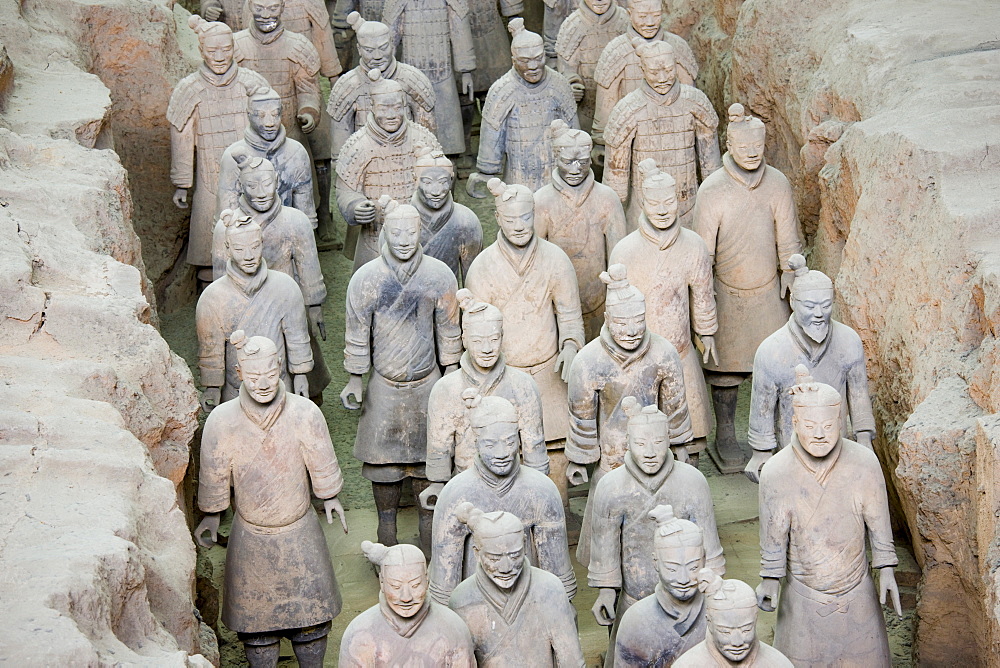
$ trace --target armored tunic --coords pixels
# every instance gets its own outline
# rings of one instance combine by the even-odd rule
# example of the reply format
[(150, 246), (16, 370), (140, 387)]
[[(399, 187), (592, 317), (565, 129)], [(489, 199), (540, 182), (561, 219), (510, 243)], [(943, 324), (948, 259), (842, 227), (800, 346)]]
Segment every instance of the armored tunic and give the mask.
[(461, 395), (467, 388), (474, 388), (483, 396), (499, 396), (511, 402), (517, 414), (522, 459), (527, 466), (548, 474), (549, 464), (542, 428), (542, 404), (538, 389), (530, 375), (508, 366), (501, 353), (494, 365), (485, 375), (475, 368), (468, 353), (461, 356), (460, 370), (439, 380), (431, 391), (427, 412), (427, 479), (436, 482), (447, 482), (452, 476), (471, 467), (476, 454), (476, 437), (469, 422), (468, 411)]
[(198, 71), (182, 79), (173, 90), (167, 112), (167, 119), (171, 126), (171, 182), (177, 188), (195, 189), (189, 198), (191, 213), (187, 257), (188, 264), (210, 267), (212, 230), (217, 219), (215, 214), (216, 196), (220, 172), (220, 159), (227, 147), (241, 139), (248, 124), (247, 110), (250, 96), (268, 87), (266, 80), (254, 71), (236, 66), (235, 62), (224, 75), (216, 75), (203, 64)]
[(437, 135), (446, 154), (459, 154), (465, 152), (465, 142), (458, 90), (455, 73), (470, 72), (476, 69), (476, 60), (469, 20), (469, 8), (465, 0), (386, 0), (382, 21), (389, 26), (395, 44), (401, 47), (401, 59), (424, 73), (431, 82), (435, 96), (434, 111)]
[[(354, 208), (366, 199), (376, 201), (384, 194), (401, 202), (407, 202), (416, 190), (416, 179), (414, 168), (417, 158), (417, 149), (422, 146), (441, 151), (441, 146), (430, 131), (410, 120), (405, 120), (401, 127), (391, 134), (380, 129), (371, 113), (363, 127), (350, 137), (343, 147), (336, 166), (337, 179), (336, 188), (337, 205), (348, 224), (355, 225)], [(354, 270), (380, 255), (378, 241), (381, 230), (380, 216), (374, 224), (364, 226), (355, 251)]]
[[(712, 642), (706, 639), (685, 652), (673, 663), (674, 668), (731, 668), (734, 664), (730, 661), (717, 650)], [(773, 647), (758, 640), (755, 647), (747, 657), (739, 664), (741, 668), (793, 668), (793, 664), (779, 651)]]
[[(326, 4), (321, 0), (285, 0), (281, 18), (282, 26), (288, 30), (305, 36), (315, 48), (319, 56), (320, 62), (319, 74), (330, 79), (334, 79), (342, 74), (343, 69), (336, 51), (329, 13)], [(252, 17), (246, 20), (246, 25), (250, 25)]]
[(682, 225), (688, 227), (701, 172), (702, 180), (721, 166), (717, 134), (718, 118), (707, 97), (698, 89), (678, 82), (664, 95), (658, 94), (644, 80), (640, 87), (627, 95), (616, 105), (609, 118), (605, 133), (606, 155), (604, 182), (613, 188), (626, 206), (626, 215), (630, 231), (636, 230), (641, 209), (641, 179), (636, 166), (643, 160), (652, 157), (660, 170), (668, 173), (676, 180), (677, 215)]
[(621, 6), (614, 4), (603, 15), (597, 15), (581, 0), (578, 8), (567, 17), (560, 28), (555, 47), (558, 58), (557, 69), (572, 83), (577, 81), (583, 84), (585, 91), (577, 109), (581, 130), (591, 133), (595, 111), (597, 87), (594, 77), (598, 61), (605, 47), (615, 38), (625, 33), (630, 28), (630, 19), (627, 11)]
[(715, 340), (720, 362), (703, 365), (705, 369), (726, 373), (748, 373), (752, 370), (754, 355), (760, 343), (784, 324), (790, 313), (788, 303), (781, 298), (779, 284), (780, 268), (787, 268), (790, 256), (803, 251), (792, 189), (786, 177), (777, 169), (763, 164), (753, 172), (742, 171), (728, 153), (723, 158), (723, 168), (705, 178), (699, 190), (693, 217), (693, 229), (703, 238), (712, 258), (720, 330)]
[(684, 371), (684, 386), (695, 439), (707, 436), (712, 428), (709, 400), (701, 365), (701, 357), (691, 342), (691, 330), (700, 336), (714, 335), (718, 329), (710, 257), (702, 239), (695, 233), (678, 225), (668, 231), (660, 230), (650, 223), (645, 214), (641, 214), (638, 228), (617, 245), (611, 255), (610, 264), (620, 263), (628, 267), (630, 283), (646, 296), (646, 322), (650, 330), (666, 338), (678, 351)]
[(310, 491), (321, 499), (333, 498), (341, 491), (343, 480), (325, 420), (320, 410), (309, 400), (286, 391), (282, 384), (275, 399), (268, 404), (257, 404), (242, 387), (238, 399), (222, 403), (212, 411), (205, 424), (201, 447), (198, 500), (200, 509), (207, 513), (220, 513), (230, 505), (230, 484), (235, 489), (234, 518), (227, 549), (222, 618), (228, 628), (237, 632), (254, 633), (300, 628), (329, 622), (341, 611), (341, 599), (324, 535), (311, 504)]
[(550, 242), (535, 236), (525, 249), (518, 249), (499, 234), (495, 243), (485, 249), (473, 262), (466, 280), (466, 286), (477, 298), (498, 308), (503, 315), (505, 333), (502, 349), (509, 364), (532, 375), (539, 388), (543, 405), (543, 422), (546, 442), (553, 442), (566, 438), (568, 427), (566, 404), (566, 385), (554, 369), (558, 354), (569, 340), (582, 350), (584, 343), (584, 331), (575, 271), (570, 260), (563, 251)]
[(817, 463), (810, 463), (802, 447), (793, 436), (790, 446), (775, 454), (762, 468), (759, 487), (761, 563), (761, 577), (784, 579), (778, 604), (775, 647), (797, 666), (890, 666), (890, 657), (884, 620), (869, 567), (866, 549), (866, 536), (872, 552), (872, 565), (875, 569), (897, 565), (882, 469), (874, 452), (854, 442), (843, 438), (831, 453)]
[(529, 84), (512, 68), (490, 87), (483, 109), (477, 168), (483, 174), (498, 175), (503, 169), (503, 180), (509, 184), (522, 184), (534, 192), (548, 183), (552, 166), (551, 144), (546, 132), (553, 120), (561, 119), (573, 128), (579, 128), (576, 112), (576, 105), (568, 80), (553, 69), (546, 67), (542, 80), (536, 84)]
[(649, 666), (664, 667), (674, 665), (677, 658), (706, 638), (707, 620), (704, 596), (698, 591), (684, 612), (658, 582), (654, 592), (630, 606), (620, 620), (614, 648), (614, 665), (618, 668), (645, 668)]
[(461, 284), (467, 274), (472, 262), (482, 250), (482, 225), (479, 219), (471, 209), (451, 199), (440, 209), (432, 210), (421, 201), (418, 193), (414, 193), (410, 202), (419, 212), (421, 220), (420, 242), (425, 254), (438, 259), (447, 264)]
[(524, 13), (523, 0), (469, 0), (469, 20), (476, 58), (476, 68), (473, 74), (474, 90), (478, 93), (487, 92), (491, 85), (511, 68), (510, 37), (504, 20)]
[(553, 574), (562, 584), (558, 591), (562, 602), (572, 598), (578, 589), (569, 553), (564, 510), (559, 492), (554, 483), (543, 473), (520, 465), (516, 458), (510, 475), (499, 477), (486, 468), (477, 455), (472, 467), (454, 476), (444, 487), (438, 498), (434, 511), (430, 583), (430, 595), (438, 602), (447, 601), (461, 581), (473, 573), (476, 560), (471, 547), (471, 537), (468, 527), (456, 518), (455, 509), (466, 500), (487, 512), (506, 511), (518, 517), (524, 526), (531, 563)]

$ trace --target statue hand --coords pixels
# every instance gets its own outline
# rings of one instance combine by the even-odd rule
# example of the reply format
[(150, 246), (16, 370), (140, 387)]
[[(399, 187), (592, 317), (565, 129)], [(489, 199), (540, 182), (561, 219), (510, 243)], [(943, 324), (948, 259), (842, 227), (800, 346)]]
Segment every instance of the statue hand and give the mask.
[(756, 589), (757, 603), (759, 608), (766, 612), (774, 612), (779, 592), (779, 580), (775, 578), (763, 578), (761, 582)]
[(719, 364), (716, 347), (713, 335), (704, 335), (699, 337), (700, 340), (703, 347), (703, 363), (708, 364), (710, 359), (714, 359), (715, 365)]
[(585, 87), (583, 83), (579, 81), (572, 81), (570, 85), (573, 94), (574, 100), (579, 104), (583, 98), (585, 94)]
[(898, 586), (895, 579), (893, 567), (884, 567), (879, 570), (879, 600), (881, 605), (886, 605), (887, 593), (891, 594), (891, 602), (894, 610), (898, 617), (902, 618), (902, 614)]
[[(352, 410), (356, 410), (360, 408), (363, 401), (363, 388), (361, 376), (352, 374), (348, 383), (341, 392), (340, 396), (343, 406), (347, 409)], [(354, 400), (350, 401), (353, 395)]]
[(184, 209), (188, 208), (188, 188), (176, 188), (172, 200), (174, 204), (177, 208)]
[(471, 198), (482, 199), (487, 196), (486, 190), (480, 190), (479, 186), (485, 186), (489, 179), (496, 175), (482, 174), (478, 172), (472, 172), (468, 178), (466, 188), (467, 193)]
[(612, 588), (600, 588), (600, 592), (596, 601), (592, 608), (592, 612), (596, 619), (597, 623), (603, 626), (611, 626), (616, 618), (615, 607), (616, 591)]
[(361, 225), (369, 225), (374, 224), (377, 216), (377, 208), (376, 203), (370, 200), (364, 200), (355, 207), (354, 212), (354, 219), (356, 224)]
[(866, 431), (858, 431), (855, 435), (855, 440), (860, 444), (866, 447), (871, 450), (873, 449), (873, 433), (870, 431), (864, 430)]
[(223, 7), (218, 3), (206, 3), (203, 8), (203, 17), (208, 21), (218, 21), (223, 12)]
[[(221, 513), (213, 513), (205, 515), (195, 530), (193, 535), (198, 545), (205, 547), (210, 547), (217, 543), (219, 524), (220, 526)], [(210, 540), (205, 540), (203, 535), (207, 530), (210, 535)]]
[(297, 115), (296, 119), (304, 133), (309, 134), (316, 128), (318, 120), (312, 112), (305, 112)]
[(782, 271), (780, 279), (780, 297), (784, 300), (790, 291), (795, 279), (795, 275), (794, 271)]
[(348, 527), (344, 510), (342, 504), (337, 496), (324, 500), (324, 508), (327, 520), (329, 524), (333, 524), (333, 519), (332, 515), (334, 511), (338, 515), (345, 534), (348, 534)]
[(554, 372), (559, 373), (561, 369), (561, 377), (564, 382), (568, 383), (570, 375), (570, 370), (574, 359), (578, 351), (576, 344), (568, 341), (563, 347), (556, 361)]
[(206, 414), (210, 412), (221, 403), (221, 387), (206, 387), (202, 395), (201, 402), (201, 406)]
[(470, 103), (474, 101), (475, 95), (473, 79), (471, 72), (463, 72), (461, 76), (461, 90), (462, 94), (468, 95)]
[(589, 479), (589, 477), (586, 466), (570, 462), (567, 464), (566, 475), (567, 479), (570, 486), (577, 486), (586, 483)]
[(753, 454), (745, 467), (744, 472), (747, 477), (753, 482), (759, 484), (760, 472), (763, 466), (772, 456), (772, 451), (754, 450)]
[(437, 482), (433, 482), (418, 495), (418, 497), (421, 507), (427, 510), (433, 510), (437, 502), (439, 496), (444, 487), (444, 483)]
[(322, 340), (326, 341), (326, 332), (321, 305), (308, 306), (308, 315), (309, 321), (313, 328), (317, 330)]
[(605, 164), (605, 148), (603, 145), (595, 143), (591, 153), (591, 157), (593, 164), (603, 167)]
[(307, 377), (303, 374), (294, 374), (292, 380), (294, 394), (304, 397), (309, 398), (309, 386)]

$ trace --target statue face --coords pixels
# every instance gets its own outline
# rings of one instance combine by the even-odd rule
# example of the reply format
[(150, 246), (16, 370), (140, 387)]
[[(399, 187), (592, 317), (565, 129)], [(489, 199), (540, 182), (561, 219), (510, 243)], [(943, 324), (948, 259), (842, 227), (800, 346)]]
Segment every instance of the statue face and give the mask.
[(270, 403), (276, 397), (280, 380), (280, 373), (279, 358), (276, 354), (267, 356), (250, 358), (240, 362), (237, 370), (244, 386), (253, 400), (262, 404)]
[(603, 15), (615, 4), (615, 0), (584, 0), (587, 7), (594, 13), (598, 15)]
[(517, 532), (496, 537), (484, 538), (474, 544), (474, 549), (477, 555), (479, 562), (487, 576), (498, 586), (503, 589), (509, 589), (515, 584), (524, 567), (525, 549), (525, 537), (523, 532)]
[(659, 229), (668, 229), (677, 221), (677, 210), (676, 187), (642, 187), (642, 205), (643, 211), (653, 226)]
[(656, 563), (660, 581), (666, 591), (675, 599), (679, 601), (690, 601), (698, 591), (697, 573), (705, 566), (705, 553), (703, 545), (689, 546), (674, 546), (657, 547), (654, 559)]
[(266, 141), (274, 141), (279, 134), (282, 124), (282, 105), (280, 100), (269, 100), (258, 102), (252, 102), (248, 115), (250, 125), (255, 132)]
[(613, 306), (605, 311), (605, 321), (615, 342), (626, 350), (635, 350), (641, 343), (646, 331), (645, 306), (643, 302), (631, 302)]
[(252, 208), (258, 212), (268, 211), (274, 204), (277, 194), (277, 175), (272, 171), (260, 171), (251, 171), (240, 175), (240, 181), (243, 195)]
[(537, 50), (531, 49), (519, 50), (517, 54), (512, 54), (512, 61), (514, 69), (522, 79), (531, 84), (537, 84), (543, 79), (545, 72), (545, 57), (543, 45), (539, 45)]
[(708, 635), (711, 641), (720, 652), (731, 662), (738, 663), (748, 656), (757, 642), (756, 635), (757, 608), (751, 608), (728, 610), (713, 610), (708, 621), (709, 630)]
[(585, 145), (581, 146), (574, 145), (559, 149), (556, 154), (556, 168), (561, 178), (571, 186), (579, 186), (587, 177), (591, 168), (591, 152)]
[(417, 182), (417, 190), (420, 201), (430, 209), (437, 210), (441, 208), (449, 201), (453, 179), (452, 174), (446, 169), (441, 166), (422, 170)]
[(659, 421), (651, 424), (642, 424), (630, 426), (627, 431), (629, 454), (633, 461), (637, 465), (648, 475), (654, 475), (662, 468), (668, 456), (672, 456), (669, 449), (669, 441), (666, 423)]
[(502, 336), (502, 322), (477, 320), (463, 325), (463, 344), (475, 364), (482, 369), (490, 369), (495, 365), (501, 352)]
[(425, 565), (417, 563), (405, 565), (382, 566), (379, 579), (382, 592), (389, 607), (401, 617), (406, 618), (412, 617), (420, 610), (424, 603), (428, 589), (429, 581)]
[(376, 69), (385, 72), (394, 59), (394, 49), (389, 32), (373, 35), (359, 36), (357, 42), (360, 61), (365, 71)]
[(283, 0), (250, 0), (250, 9), (256, 26), (258, 30), (264, 33), (268, 33), (273, 31), (279, 27), (284, 4)]
[(797, 406), (793, 408), (792, 426), (799, 442), (810, 455), (819, 458), (824, 457), (830, 453), (841, 437), (841, 426), (840, 405), (835, 406)]
[(420, 222), (418, 218), (414, 217), (392, 218), (386, 221), (384, 228), (385, 240), (393, 256), (400, 261), (405, 262), (413, 257), (419, 245)]
[(737, 165), (746, 170), (753, 171), (760, 167), (764, 156), (765, 140), (765, 134), (763, 130), (753, 132), (744, 130), (734, 135), (728, 135), (726, 143), (727, 149)]
[(805, 291), (801, 294), (794, 294), (791, 300), (791, 305), (796, 322), (811, 339), (817, 343), (822, 343), (826, 338), (829, 332), (833, 303), (833, 295), (831, 290), (822, 289)]
[(248, 275), (254, 275), (261, 265), (263, 246), (262, 234), (259, 228), (254, 227), (249, 230), (243, 229), (227, 234), (226, 244), (233, 262), (238, 269)]
[(676, 63), (673, 54), (664, 53), (653, 56), (647, 56), (640, 59), (640, 66), (646, 81), (654, 91), (662, 95), (670, 91), (676, 80)]
[(204, 62), (211, 71), (218, 75), (224, 74), (232, 65), (234, 58), (234, 42), (232, 34), (217, 34), (208, 36), (200, 42), (200, 52)]
[(386, 132), (396, 132), (404, 124), (406, 108), (402, 93), (395, 95), (378, 95), (372, 97), (372, 112), (377, 125)]
[(478, 453), (485, 466), (496, 476), (505, 476), (510, 474), (519, 453), (520, 441), (517, 424), (504, 422), (497, 422), (476, 431)]
[(496, 214), (497, 222), (505, 239), (514, 245), (520, 247), (528, 246), (534, 235), (534, 210), (532, 202), (519, 202), (513, 203), (507, 202), (503, 210), (497, 209)]
[(662, 14), (662, 8), (659, 0), (640, 0), (637, 2), (630, 2), (628, 9), (632, 27), (641, 36), (646, 39), (650, 39), (654, 37), (660, 29)]

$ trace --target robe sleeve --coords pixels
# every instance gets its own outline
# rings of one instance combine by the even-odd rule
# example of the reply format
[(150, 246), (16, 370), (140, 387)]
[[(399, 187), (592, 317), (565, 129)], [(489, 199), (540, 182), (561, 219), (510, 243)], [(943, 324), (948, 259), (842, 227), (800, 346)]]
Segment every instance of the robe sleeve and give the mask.
[(316, 406), (309, 404), (309, 420), (300, 433), (300, 443), (301, 453), (310, 475), (314, 495), (321, 499), (329, 499), (338, 495), (343, 487), (343, 478), (325, 419)]
[(344, 368), (351, 375), (361, 375), (369, 371), (371, 364), (371, 328), (375, 295), (366, 294), (368, 290), (362, 275), (355, 273), (349, 284), (346, 297)]
[(678, 446), (688, 443), (694, 439), (694, 433), (686, 397), (683, 374), (683, 369), (677, 349), (671, 349), (662, 362), (662, 378), (660, 382), (658, 401), (660, 410), (668, 417), (670, 428), (670, 446)]
[(854, 356), (854, 361), (848, 369), (847, 374), (847, 396), (852, 428), (855, 433), (866, 431), (871, 432), (873, 438), (876, 431), (876, 425), (872, 410), (868, 384), (865, 355), (862, 344), (857, 340), (857, 351)]
[(213, 280), (217, 280), (225, 274), (229, 256), (225, 243), (225, 227), (221, 220), (217, 220), (213, 228), (212, 243), (212, 262)]
[(465, 499), (453, 498), (448, 489), (450, 485), (446, 485), (440, 496), (433, 513), (432, 534), (432, 550), (430, 568), (430, 581), (429, 590), (432, 600), (442, 605), (447, 606), (452, 593), (462, 579), (465, 551), (465, 540), (469, 533), (467, 527), (455, 517), (454, 508)]
[(198, 506), (204, 513), (220, 513), (230, 506), (231, 464), (220, 438), (225, 438), (223, 427), (218, 424), (219, 418), (213, 419), (214, 414), (210, 414), (204, 428), (201, 445), (198, 490)]
[(454, 454), (458, 437), (456, 426), (451, 404), (459, 400), (445, 391), (445, 385), (439, 382), (433, 386), (428, 400), (427, 415), (427, 442), (426, 477), (431, 482), (447, 482), (452, 476)]
[(437, 299), (435, 309), (435, 333), (438, 361), (441, 366), (457, 365), (461, 357), (463, 348), (459, 318), (459, 310), (456, 296), (457, 288), (457, 282), (453, 274), (448, 270), (448, 284), (446, 288)]
[(604, 214), (604, 224), (605, 249), (606, 267), (611, 264), (610, 258), (615, 247), (627, 234), (627, 224), (624, 210), (620, 200), (611, 203), (611, 211)]
[(787, 179), (781, 175), (781, 184), (776, 194), (772, 199), (772, 211), (774, 219), (777, 250), (781, 270), (788, 270), (788, 261), (793, 254), (802, 253), (802, 242), (799, 230), (799, 223), (792, 189)]
[(771, 371), (761, 357), (761, 350), (759, 347), (754, 360), (752, 379), (749, 421), (748, 443), (754, 451), (773, 451), (777, 445), (775, 430), (775, 418), (778, 407), (778, 395), (779, 389)]
[(591, 134), (595, 145), (604, 145), (604, 130), (614, 106), (621, 98), (620, 91), (621, 79), (623, 75), (623, 71), (613, 78), (608, 87), (606, 87), (597, 82), (595, 94), (595, 108)]
[(627, 132), (615, 132), (615, 139), (621, 136), (621, 141), (605, 145), (605, 169), (602, 183), (612, 188), (623, 202), (628, 199), (629, 193), (633, 141), (636, 133), (636, 127), (633, 122)]
[(591, 534), (590, 561), (588, 569), (588, 585), (593, 588), (610, 588), (621, 589), (623, 585), (621, 554), (622, 550), (622, 529), (624, 517), (613, 491), (607, 484), (601, 484), (608, 476), (604, 476), (592, 492), (593, 496), (593, 514), (591, 518)]
[(869, 483), (863, 486), (863, 500), (862, 511), (870, 545), (873, 569), (898, 565), (898, 559), (895, 551), (886, 488), (881, 469), (874, 454), (866, 451), (866, 459), (870, 459)]
[[(196, 146), (195, 115), (193, 114), (179, 131), (172, 124), (170, 129), (171, 143), (171, 158), (170, 179), (175, 188), (192, 188), (194, 184), (195, 150)], [(189, 206), (192, 204), (189, 197)]]
[(297, 113), (302, 114), (308, 112), (314, 113), (318, 122), (322, 107), (321, 94), (318, 81), (319, 65), (319, 55), (307, 39), (303, 46), (307, 46), (310, 53), (298, 62), (292, 61), (293, 70), (292, 75), (296, 91), (298, 106)]
[(350, 225), (358, 225), (354, 216), (354, 210), (359, 204), (368, 199), (361, 190), (361, 186), (356, 190), (348, 185), (341, 176), (338, 175), (335, 188), (336, 192), (337, 205), (345, 221)]
[[(355, 112), (353, 108), (346, 111), (341, 119), (331, 119), (332, 147), (331, 159), (336, 162), (339, 156), (340, 150), (343, 145), (355, 130), (354, 126)], [(413, 111), (411, 105), (411, 112)]]
[(598, 430), (599, 394), (586, 372), (587, 367), (586, 360), (574, 361), (568, 385), (569, 422), (570, 428), (566, 441), (565, 454), (569, 461), (582, 465), (590, 464), (599, 460), (601, 453)]
[(551, 290), (558, 324), (559, 342), (560, 352), (567, 342), (571, 341), (575, 343), (578, 351), (582, 350), (586, 341), (585, 337), (578, 283), (574, 267), (563, 251), (559, 250), (556, 256), (559, 266), (553, 267), (554, 279)]
[(204, 387), (222, 387), (225, 383), (225, 349), (227, 333), (223, 332), (218, 316), (221, 310), (212, 298), (206, 299), (204, 292), (196, 305), (195, 323), (199, 346), (199, 372), (201, 383)]
[(538, 560), (538, 567), (555, 575), (562, 583), (569, 601), (577, 594), (576, 576), (570, 558), (565, 515), (561, 499), (553, 483), (547, 479), (542, 480), (550, 490), (539, 490), (544, 496), (542, 502), (546, 507), (542, 509), (543, 516), (531, 531)]
[(786, 575), (790, 525), (790, 518), (787, 510), (782, 502), (782, 482), (787, 490), (788, 481), (774, 480), (775, 470), (770, 459), (761, 470), (759, 489), (759, 516), (761, 560), (760, 577), (780, 579)]
[[(477, 171), (482, 174), (492, 176), (499, 175), (502, 169), (505, 151), (507, 127), (507, 119), (503, 119), (495, 125), (489, 121), (481, 124), (479, 149), (477, 157)], [(483, 108), (490, 107), (489, 99)]]
[(310, 342), (309, 325), (304, 304), (298, 287), (296, 284), (294, 298), (287, 300), (288, 305), (286, 314), (282, 320), (282, 330), (285, 342), (288, 371), (290, 375), (298, 375), (307, 373), (313, 369), (314, 363)]
[(576, 612), (570, 602), (566, 601), (554, 601), (550, 603), (555, 613), (542, 620), (549, 636), (553, 655), (553, 665), (559, 668), (584, 668), (586, 664), (583, 654), (576, 622)]
[(718, 234), (722, 219), (719, 209), (715, 206), (711, 197), (706, 193), (700, 192), (705, 188), (700, 188), (694, 204), (692, 230), (699, 234), (706, 246), (712, 266), (714, 267), (714, 256), (716, 255)]
[(705, 97), (705, 105), (697, 105), (693, 111), (695, 120), (694, 129), (695, 133), (696, 149), (702, 181), (722, 166), (717, 129), (719, 122), (717, 115)]
[(319, 260), (314, 234), (311, 227), (302, 226), (295, 230), (295, 235), (292, 241), (292, 259), (306, 306), (318, 306), (325, 302), (327, 295), (327, 291)]
[(465, 242), (461, 245), (459, 260), (463, 285), (469, 269), (473, 261), (482, 250), (483, 235), (481, 222), (476, 217), (475, 221), (477, 225), (471, 229)]
[(223, 210), (228, 209), (234, 210), (238, 208), (240, 189), (238, 180), (239, 176), (239, 169), (236, 162), (227, 150), (220, 160), (219, 177), (217, 192), (215, 216), (218, 218)]
[(542, 400), (537, 386), (533, 380), (529, 380), (529, 387), (525, 389), (525, 396), (521, 397), (517, 405), (518, 419), (522, 458), (525, 465), (546, 475), (550, 472), (550, 466), (546, 444), (542, 427)]
[(689, 506), (692, 510), (692, 519), (703, 531), (706, 563), (706, 567), (712, 569), (721, 577), (725, 575), (725, 559), (718, 531), (714, 507), (708, 482), (703, 475), (697, 472), (696, 482), (689, 498)]
[(448, 0), (448, 15), (453, 65), (454, 71), (463, 73), (475, 70), (477, 66), (469, 17), (469, 9), (464, 0)]
[(697, 246), (697, 255), (689, 283), (691, 299), (692, 328), (697, 335), (714, 335), (718, 329), (717, 308), (714, 291), (714, 284), (712, 270), (712, 259), (707, 252), (699, 236)]
[[(317, 210), (313, 190), (312, 163), (309, 159), (308, 154), (303, 147), (286, 176), (292, 184), (291, 206), (305, 214), (310, 223), (311, 228), (315, 228), (317, 224)], [(322, 159), (318, 156), (317, 160)]]
[(326, 4), (323, 0), (316, 0), (309, 5), (308, 10), (312, 27), (311, 35), (313, 44), (319, 54), (320, 62), (319, 74), (332, 80), (339, 76), (343, 71), (342, 65), (337, 54), (329, 13)]

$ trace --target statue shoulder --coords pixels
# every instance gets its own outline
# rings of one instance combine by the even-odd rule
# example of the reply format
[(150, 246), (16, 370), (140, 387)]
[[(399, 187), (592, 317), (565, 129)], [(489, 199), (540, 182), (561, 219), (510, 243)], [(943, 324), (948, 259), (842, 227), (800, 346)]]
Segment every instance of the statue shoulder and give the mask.
[(570, 83), (566, 76), (556, 70), (546, 66), (546, 76), (550, 82), (551, 92), (556, 98), (561, 108), (566, 109), (570, 109), (575, 113), (576, 107), (576, 103)]
[(500, 128), (513, 106), (516, 96), (518, 82), (515, 80), (517, 76), (511, 68), (490, 86), (482, 112), (482, 119), (496, 130)]
[(333, 121), (341, 121), (354, 107), (358, 98), (362, 94), (364, 84), (359, 66), (346, 73), (337, 80), (331, 89), (327, 106), (327, 111)]
[(622, 72), (626, 63), (625, 58), (634, 50), (627, 35), (620, 35), (609, 42), (602, 52), (595, 69), (594, 78), (598, 85), (609, 87), (615, 78)]
[(199, 103), (207, 83), (197, 71), (180, 80), (175, 87), (170, 98), (166, 115), (168, 121), (178, 130), (182, 129), (193, 114)]
[(646, 106), (645, 94), (640, 90), (635, 90), (624, 97), (616, 104), (609, 115), (604, 132), (605, 141), (607, 145), (616, 145), (622, 142), (632, 131), (636, 124), (636, 118)]
[(408, 133), (410, 133), (410, 140), (411, 146), (418, 146), (429, 147), (439, 152), (443, 151), (439, 141), (434, 133), (415, 121), (407, 120), (408, 128)]
[(469, 13), (469, 4), (467, 0), (445, 0), (447, 6), (460, 18), (465, 19)]
[(290, 59), (311, 74), (318, 73), (320, 65), (320, 57), (316, 48), (308, 38), (301, 34), (286, 30), (281, 37), (288, 40), (288, 48), (287, 52)]
[(401, 85), (413, 101), (426, 111), (431, 111), (435, 103), (435, 96), (432, 84), (427, 76), (417, 68), (405, 63), (397, 62), (396, 74), (393, 78)]
[(696, 87), (681, 83), (680, 97), (685, 100), (705, 111), (717, 118), (717, 115), (711, 103), (706, 94)]
[(369, 161), (375, 150), (369, 137), (367, 128), (363, 126), (359, 130), (352, 134), (344, 143), (339, 154), (336, 166), (337, 175), (346, 180), (358, 178)]
[(576, 9), (565, 19), (558, 33), (556, 44), (556, 49), (557, 55), (565, 60), (569, 60), (580, 46), (587, 33), (587, 24), (583, 18), (580, 9)]
[(249, 29), (244, 29), (233, 33), (235, 57), (238, 63), (248, 57), (256, 50), (256, 41), (249, 31)]

